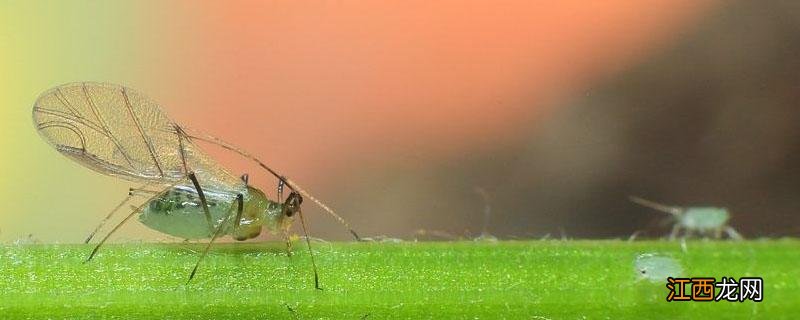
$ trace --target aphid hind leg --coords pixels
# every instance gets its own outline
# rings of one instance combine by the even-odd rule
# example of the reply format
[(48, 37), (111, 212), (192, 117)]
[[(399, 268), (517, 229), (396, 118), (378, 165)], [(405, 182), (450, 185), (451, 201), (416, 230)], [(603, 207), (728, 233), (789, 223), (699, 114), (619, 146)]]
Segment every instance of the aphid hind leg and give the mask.
[(684, 228), (683, 233), (680, 239), (680, 243), (681, 249), (683, 253), (687, 253), (688, 252), (687, 239), (691, 237), (693, 233), (691, 229), (687, 228)]
[(136, 207), (120, 222), (110, 231), (106, 235), (95, 247), (88, 257), (84, 262), (89, 262), (94, 257), (105, 242), (123, 225), (132, 217), (137, 213), (141, 211), (144, 206), (154, 199), (164, 194), (174, 187), (174, 185), (170, 185), (151, 197), (146, 201), (140, 205)]
[(145, 188), (130, 188), (129, 191), (129, 196), (139, 196), (147, 198), (153, 195), (154, 194), (158, 193), (158, 191), (148, 190)]
[(136, 188), (131, 188), (127, 197), (108, 213), (101, 221), (97, 226), (88, 236), (83, 243), (89, 243), (96, 234), (115, 213), (127, 203), (131, 200), (134, 195), (132, 190), (143, 190), (150, 184), (146, 184)]
[[(222, 233), (222, 231), (230, 218), (233, 215), (229, 213), (223, 221), (217, 226), (215, 231), (212, 237), (204, 249), (201, 255), (198, 259), (188, 278), (187, 285), (195, 276), (200, 264), (206, 256), (212, 245), (215, 241)], [(243, 203), (241, 193), (237, 197), (238, 207), (236, 217), (237, 219), (236, 226), (238, 226), (238, 220), (240, 219), (243, 209)]]
[(83, 243), (89, 243), (96, 234), (114, 214), (123, 206), (129, 201), (130, 201), (134, 194), (130, 194), (126, 197), (106, 215), (96, 227), (88, 236)]
[(681, 230), (681, 226), (680, 223), (675, 223), (668, 237), (669, 241), (674, 241), (678, 234)]

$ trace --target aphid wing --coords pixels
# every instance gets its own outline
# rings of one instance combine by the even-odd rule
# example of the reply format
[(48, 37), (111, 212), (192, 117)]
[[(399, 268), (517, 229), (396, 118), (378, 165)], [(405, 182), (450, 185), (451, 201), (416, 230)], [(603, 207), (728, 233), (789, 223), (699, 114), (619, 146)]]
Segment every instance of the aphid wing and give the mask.
[(186, 167), (195, 171), (201, 183), (210, 185), (221, 190), (244, 190), (244, 184), (215, 162), (187, 139), (180, 139), (180, 131), (155, 102), (137, 91), (118, 85), (98, 83), (72, 83), (53, 88), (40, 96), (34, 105), (33, 114), (34, 123), (41, 136), (58, 151), (81, 164), (101, 173), (135, 181), (156, 182), (167, 184), (177, 183), (186, 179)]

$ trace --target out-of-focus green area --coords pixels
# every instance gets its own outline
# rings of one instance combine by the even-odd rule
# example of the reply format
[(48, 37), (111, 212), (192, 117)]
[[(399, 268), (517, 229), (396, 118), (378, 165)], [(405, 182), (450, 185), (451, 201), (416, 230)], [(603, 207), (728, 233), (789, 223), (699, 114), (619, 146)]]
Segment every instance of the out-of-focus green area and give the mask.
[[(194, 282), (184, 285), (201, 247), (195, 244), (131, 244), (107, 246), (95, 260), (87, 264), (82, 264), (91, 247), (86, 245), (16, 245), (0, 247), (0, 311), (4, 319), (27, 318), (115, 318), (188, 319), (192, 318), (241, 319), (267, 318), (276, 319), (439, 319), (458, 318), (491, 319), (574, 319), (715, 318), (738, 319), (756, 318), (771, 319), (791, 318), (800, 311), (800, 271), (796, 266), (800, 253), (798, 240), (755, 240), (740, 242), (694, 241), (688, 243), (688, 252), (682, 253), (677, 243), (661, 241), (547, 241), (463, 242), (424, 243), (412, 242), (386, 243), (314, 243), (323, 291), (315, 291), (307, 252), (298, 248), (291, 258), (286, 257), (282, 244), (227, 244), (216, 246), (204, 262)], [(666, 302), (666, 281), (654, 283), (639, 279), (634, 268), (634, 259), (642, 253), (655, 253), (674, 258), (681, 266), (685, 276), (734, 277), (756, 276), (764, 279), (764, 302)]]

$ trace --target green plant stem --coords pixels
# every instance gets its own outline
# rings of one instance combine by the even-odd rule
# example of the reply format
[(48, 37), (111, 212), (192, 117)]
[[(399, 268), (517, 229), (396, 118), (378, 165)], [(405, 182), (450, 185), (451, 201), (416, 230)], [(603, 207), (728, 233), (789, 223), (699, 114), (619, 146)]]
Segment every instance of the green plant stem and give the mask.
[[(4, 319), (23, 318), (57, 318), (248, 319), (260, 318), (281, 319), (434, 319), (460, 318), (481, 319), (526, 319), (601, 318), (624, 319), (675, 318), (793, 318), (800, 312), (800, 240), (711, 241), (691, 241), (685, 254), (677, 243), (662, 241), (547, 241), (354, 243), (313, 242), (323, 291), (315, 290), (308, 253), (297, 245), (293, 256), (287, 257), (281, 243), (216, 245), (203, 262), (194, 280), (185, 284), (202, 244), (119, 244), (106, 246), (92, 262), (83, 263), (92, 246), (84, 245), (8, 245), (0, 248), (0, 313)], [(632, 262), (641, 253), (661, 253), (675, 258), (689, 277), (733, 277), (758, 276), (764, 279), (764, 302), (666, 302), (666, 281), (655, 283), (638, 279)]]

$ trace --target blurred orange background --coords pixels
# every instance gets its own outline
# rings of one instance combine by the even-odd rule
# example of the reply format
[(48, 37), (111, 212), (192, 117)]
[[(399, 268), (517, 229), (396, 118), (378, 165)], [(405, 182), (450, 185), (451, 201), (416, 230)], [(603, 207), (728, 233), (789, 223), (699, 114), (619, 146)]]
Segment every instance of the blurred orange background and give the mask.
[(486, 2), (482, 1), (408, 1), (388, 3), (327, 2), (323, 3), (261, 2), (220, 3), (200, 8), (188, 5), (180, 10), (189, 17), (183, 24), (172, 23), (159, 42), (180, 44), (163, 53), (173, 71), (163, 73), (181, 78), (169, 85), (171, 92), (152, 92), (181, 123), (196, 126), (239, 143), (297, 179), (309, 183), (331, 183), (361, 166), (380, 166), (393, 161), (408, 163), (435, 161), (445, 154), (479, 152), (488, 146), (519, 137), (521, 127), (529, 127), (559, 100), (585, 90), (595, 81), (610, 76), (646, 57), (655, 48), (664, 47), (705, 13), (710, 1), (605, 1), (597, 4), (584, 1), (535, 2), (525, 1)]
[[(736, 52), (770, 51), (758, 35), (738, 47), (735, 21), (746, 16), (764, 27), (788, 9), (759, 10), (748, 5), (696, 0), (644, 1), (486, 1), (306, 2), (274, 1), (178, 2), (48, 3), (10, 2), (0, 9), (0, 70), (2, 139), (0, 201), (10, 206), (0, 216), (0, 238), (7, 241), (31, 234), (45, 241), (75, 242), (81, 240), (97, 221), (124, 196), (128, 186), (69, 163), (39, 139), (30, 123), (30, 107), (38, 94), (53, 86), (72, 81), (109, 81), (134, 87), (155, 99), (176, 122), (217, 136), (247, 149), (330, 204), (365, 234), (407, 237), (418, 229), (440, 229), (460, 236), (482, 230), (482, 199), (472, 190), (486, 188), (497, 216), (490, 222), (498, 236), (538, 236), (566, 226), (575, 236), (621, 236), (647, 224), (650, 219), (641, 209), (629, 206), (624, 197), (633, 192), (668, 202), (728, 205), (752, 215), (761, 189), (752, 177), (734, 175), (777, 164), (750, 157), (736, 158), (725, 170), (711, 171), (699, 156), (659, 144), (697, 120), (712, 129), (687, 131), (689, 142), (717, 141), (709, 132), (747, 127), (726, 117), (699, 117), (729, 103), (704, 97), (742, 91), (736, 86), (696, 93), (701, 78), (703, 85), (732, 79), (711, 76), (734, 74), (747, 56)], [(274, 180), (243, 160), (208, 145), (207, 149), (235, 172), (249, 172), (253, 183), (273, 194)], [(348, 237), (330, 218), (313, 217), (313, 234), (336, 239)], [(121, 238), (164, 237), (138, 226), (129, 226)], [(776, 208), (784, 222), (797, 203), (786, 200)], [(765, 131), (778, 119), (792, 119), (786, 112), (763, 118)], [(713, 160), (730, 159), (726, 146), (715, 150)], [(788, 124), (767, 139), (785, 141)], [(719, 181), (742, 188), (729, 192), (710, 184)], [(718, 140), (757, 144), (732, 134)], [(657, 149), (630, 148), (638, 138), (639, 144)], [(769, 35), (777, 26), (755, 29)], [(687, 181), (704, 188), (684, 190)], [(754, 74), (769, 67), (753, 63)], [(751, 194), (750, 203), (731, 203)], [(791, 154), (784, 147), (772, 159)], [(676, 137), (670, 146), (688, 144)], [(613, 224), (613, 218), (630, 224)]]

